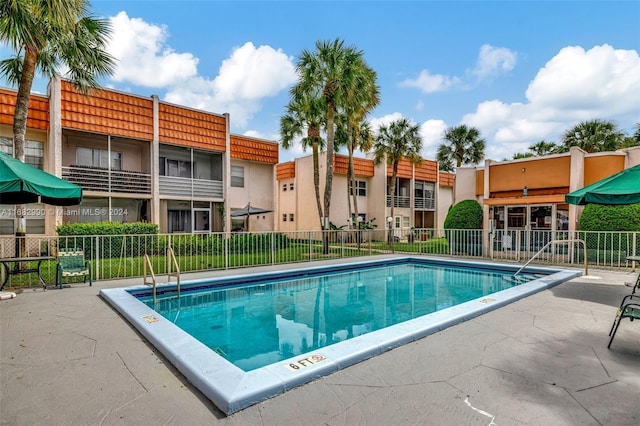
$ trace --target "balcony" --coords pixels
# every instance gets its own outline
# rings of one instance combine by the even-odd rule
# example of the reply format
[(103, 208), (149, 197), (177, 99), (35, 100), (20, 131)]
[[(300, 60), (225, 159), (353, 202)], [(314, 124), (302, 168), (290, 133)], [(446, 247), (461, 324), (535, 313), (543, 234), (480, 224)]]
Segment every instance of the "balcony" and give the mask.
[[(410, 206), (410, 197), (406, 196), (395, 196), (394, 203), (394, 207), (405, 208), (409, 208)], [(387, 207), (391, 207), (391, 196), (387, 196), (386, 201), (386, 205)]]
[(414, 208), (418, 210), (435, 210), (436, 206), (435, 199), (433, 198), (415, 198), (414, 201)]
[(195, 179), (166, 176), (159, 176), (159, 191), (161, 195), (181, 196), (185, 197), (212, 198), (223, 198), (223, 182), (219, 181), (199, 179)]
[(111, 170), (103, 168), (72, 165), (62, 167), (62, 178), (70, 182), (81, 186), (83, 190), (90, 191), (129, 193), (151, 194), (151, 175), (147, 173), (118, 170)]

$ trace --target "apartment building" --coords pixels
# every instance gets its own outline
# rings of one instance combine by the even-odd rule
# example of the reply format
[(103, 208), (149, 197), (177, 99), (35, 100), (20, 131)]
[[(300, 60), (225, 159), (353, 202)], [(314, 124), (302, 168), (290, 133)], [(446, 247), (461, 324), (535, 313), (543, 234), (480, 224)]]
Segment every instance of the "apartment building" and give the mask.
[(565, 199), (566, 194), (593, 183), (634, 165), (640, 164), (640, 147), (627, 148), (613, 152), (588, 153), (577, 147), (573, 147), (568, 153), (500, 162), (485, 160), (484, 166), (457, 168), (455, 200), (475, 199), (483, 205), (484, 215), (484, 228), (508, 231), (572, 231), (576, 229), (579, 217), (583, 207), (566, 204)]
[[(420, 228), (442, 228), (448, 209), (453, 201), (454, 174), (439, 171), (436, 161), (425, 160), (419, 165), (414, 165), (405, 159), (401, 161), (396, 179), (394, 203), (394, 216), (391, 218), (391, 201), (390, 186), (393, 170), (385, 164), (376, 165), (370, 158), (354, 158), (354, 171), (356, 183), (352, 189), (347, 177), (348, 163), (348, 156), (336, 154), (334, 158), (334, 173), (330, 217), (330, 223), (337, 227), (356, 226), (355, 222), (373, 222), (379, 230), (392, 228), (402, 234), (413, 227)], [(277, 201), (276, 228), (281, 231), (321, 230), (321, 227), (313, 181), (313, 159), (311, 155), (276, 165), (276, 197)], [(324, 181), (326, 154), (320, 154), (320, 188), (321, 200), (324, 195)], [(355, 208), (350, 194), (353, 190), (357, 195), (358, 218), (355, 217)]]
[[(30, 234), (53, 234), (57, 225), (66, 222), (118, 221), (123, 222), (147, 221), (159, 224), (161, 232), (208, 232), (232, 230), (231, 212), (250, 203), (274, 211), (273, 196), (274, 167), (278, 162), (278, 146), (276, 142), (230, 134), (229, 114), (216, 114), (162, 102), (155, 95), (149, 98), (105, 89), (92, 91), (88, 96), (78, 93), (70, 82), (54, 78), (49, 84), (47, 96), (32, 94), (27, 122), (26, 162), (83, 187), (82, 205), (66, 208), (34, 205), (27, 209), (27, 229)], [(8, 89), (0, 89), (0, 150), (13, 154), (12, 124), (16, 93)], [(5, 206), (0, 209), (0, 234), (13, 234), (13, 206)], [(258, 221), (251, 221), (251, 230), (274, 230), (273, 213), (267, 213)]]

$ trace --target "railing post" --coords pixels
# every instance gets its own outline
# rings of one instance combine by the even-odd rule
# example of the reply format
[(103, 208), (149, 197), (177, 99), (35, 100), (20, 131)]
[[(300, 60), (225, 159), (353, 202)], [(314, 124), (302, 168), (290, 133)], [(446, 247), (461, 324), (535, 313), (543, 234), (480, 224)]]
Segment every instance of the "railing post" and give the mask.
[(96, 257), (95, 280), (99, 280), (100, 278), (100, 246), (99, 244), (100, 236), (96, 235), (95, 237), (96, 251), (95, 249)]
[(276, 231), (271, 231), (270, 246), (271, 244), (271, 261), (272, 265), (276, 263), (275, 260), (275, 241), (274, 232)]

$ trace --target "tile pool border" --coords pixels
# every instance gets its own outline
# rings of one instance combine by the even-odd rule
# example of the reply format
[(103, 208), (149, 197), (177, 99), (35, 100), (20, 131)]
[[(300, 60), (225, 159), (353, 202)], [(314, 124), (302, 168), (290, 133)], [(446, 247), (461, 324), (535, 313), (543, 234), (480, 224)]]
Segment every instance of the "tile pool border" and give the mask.
[[(300, 355), (248, 372), (241, 370), (138, 300), (131, 292), (148, 292), (150, 287), (142, 285), (130, 287), (102, 289), (99, 294), (122, 315), (198, 389), (227, 415), (311, 381), (364, 360), (498, 308), (581, 275), (581, 270), (561, 269), (535, 266), (526, 268), (525, 272), (549, 274), (541, 278), (439, 311)], [(261, 277), (291, 277), (328, 270), (345, 269), (357, 266), (371, 266), (383, 263), (393, 264), (414, 261), (422, 263), (472, 267), (515, 272), (519, 265), (408, 256), (300, 268), (292, 265), (295, 269), (245, 274), (184, 281), (181, 286), (184, 291), (190, 288), (218, 282), (228, 285), (249, 284)], [(175, 289), (175, 284), (158, 284), (158, 291)], [(289, 368), (292, 364), (300, 368)]]

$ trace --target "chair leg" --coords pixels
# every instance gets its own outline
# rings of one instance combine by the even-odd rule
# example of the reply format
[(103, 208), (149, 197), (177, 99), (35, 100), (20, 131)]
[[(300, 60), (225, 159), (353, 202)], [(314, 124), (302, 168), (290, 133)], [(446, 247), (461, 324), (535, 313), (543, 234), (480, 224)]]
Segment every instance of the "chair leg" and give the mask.
[(609, 333), (608, 335), (611, 336), (614, 330), (614, 328), (616, 325), (616, 323), (619, 323), (620, 317), (622, 313), (622, 309), (618, 309), (613, 323)]
[(616, 333), (621, 321), (622, 317), (621, 314), (619, 317), (618, 315), (616, 322), (614, 322), (614, 326), (612, 329), (612, 335), (610, 332), (611, 337), (608, 345), (607, 348), (610, 348)]

